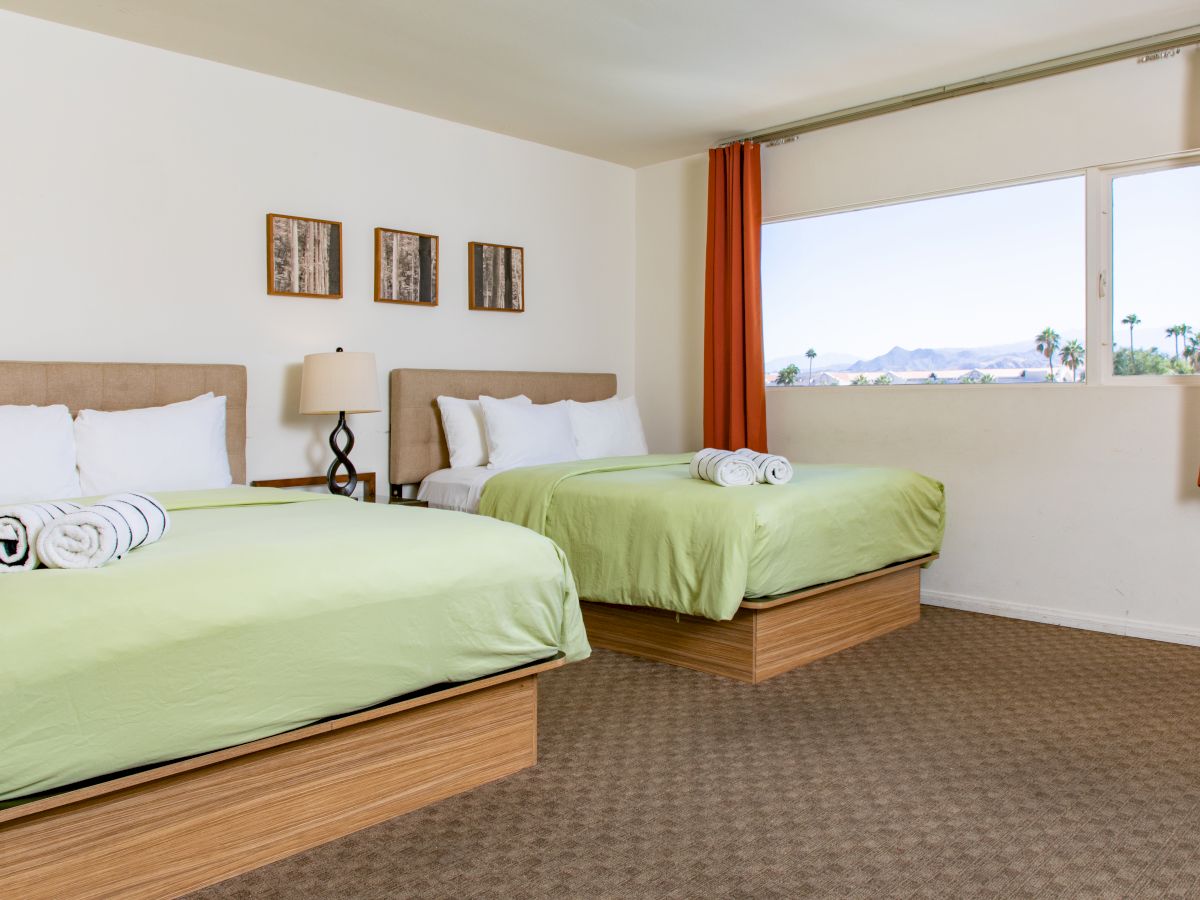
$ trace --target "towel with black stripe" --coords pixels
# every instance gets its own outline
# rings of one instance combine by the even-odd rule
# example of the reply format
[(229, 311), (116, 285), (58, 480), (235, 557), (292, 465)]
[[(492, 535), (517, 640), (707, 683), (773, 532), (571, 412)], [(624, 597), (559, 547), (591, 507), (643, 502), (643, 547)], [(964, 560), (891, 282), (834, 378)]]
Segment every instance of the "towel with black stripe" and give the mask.
[(130, 492), (112, 496), (58, 518), (42, 529), (37, 539), (37, 553), (43, 564), (52, 568), (75, 569), (98, 568), (120, 560), (131, 552), (160, 540), (170, 528), (170, 518), (165, 508), (154, 497)]
[(80, 505), (69, 501), (61, 500), (47, 502), (23, 504), (0, 508), (0, 573), (32, 570), (40, 563), (36, 548), (37, 536), (48, 524), (80, 509)]
[(782, 456), (773, 454), (758, 452), (748, 448), (742, 448), (734, 452), (750, 460), (755, 467), (757, 479), (759, 483), (776, 485), (790, 482), (794, 473), (793, 468), (789, 460)]
[(689, 468), (691, 477), (710, 482), (723, 487), (751, 486), (757, 483), (757, 473), (752, 461), (733, 452), (715, 448), (704, 448), (693, 456)]

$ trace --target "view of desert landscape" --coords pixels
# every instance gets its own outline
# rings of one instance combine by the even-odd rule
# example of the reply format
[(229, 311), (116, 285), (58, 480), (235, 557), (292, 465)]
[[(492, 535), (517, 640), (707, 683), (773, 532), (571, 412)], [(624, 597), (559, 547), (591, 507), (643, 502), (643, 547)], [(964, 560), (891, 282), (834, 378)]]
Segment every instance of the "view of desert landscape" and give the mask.
[[(1083, 383), (1089, 367), (1086, 327), (1088, 271), (1084, 177), (1076, 175), (770, 223), (763, 229), (763, 302), (766, 383), (777, 386), (855, 386), (917, 384)], [(1114, 177), (1110, 183), (1111, 259), (1101, 279), (1104, 300), (1112, 290), (1111, 366), (1114, 376), (1200, 374), (1200, 269), (1194, 249), (1200, 241), (1200, 224), (1193, 213), (1200, 198), (1200, 167), (1165, 168)]]

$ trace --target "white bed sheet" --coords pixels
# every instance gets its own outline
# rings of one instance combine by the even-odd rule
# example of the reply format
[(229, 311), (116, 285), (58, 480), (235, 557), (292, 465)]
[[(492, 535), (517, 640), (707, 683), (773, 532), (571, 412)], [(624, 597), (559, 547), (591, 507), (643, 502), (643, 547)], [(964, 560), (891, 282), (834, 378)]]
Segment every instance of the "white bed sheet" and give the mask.
[(417, 499), (428, 502), (430, 507), (472, 513), (477, 512), (483, 488), (487, 480), (501, 470), (479, 467), (464, 467), (443, 469), (433, 473), (423, 480), (418, 490)]

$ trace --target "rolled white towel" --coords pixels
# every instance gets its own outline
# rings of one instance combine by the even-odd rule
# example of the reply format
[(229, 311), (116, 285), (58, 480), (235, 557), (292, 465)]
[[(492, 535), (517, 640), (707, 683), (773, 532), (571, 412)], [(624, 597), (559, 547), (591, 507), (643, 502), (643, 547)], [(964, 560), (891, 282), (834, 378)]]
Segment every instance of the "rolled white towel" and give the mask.
[(753, 462), (731, 451), (711, 448), (706, 448), (697, 452), (693, 457), (690, 464), (691, 477), (711, 482), (723, 487), (749, 486), (757, 483), (757, 475)]
[(167, 512), (156, 499), (142, 494), (125, 493), (112, 496), (55, 520), (41, 531), (37, 540), (37, 553), (43, 563), (49, 567), (71, 569), (97, 568), (120, 559), (133, 550), (159, 540), (169, 530), (170, 522)]
[(793, 468), (790, 462), (783, 456), (758, 452), (748, 448), (737, 449), (736, 454), (752, 460), (756, 470), (758, 482), (776, 485), (790, 482), (793, 476)]
[(0, 573), (30, 570), (38, 567), (39, 559), (36, 548), (37, 537), (44, 527), (55, 520), (80, 509), (80, 505), (67, 501), (48, 502), (18, 505), (0, 508)]

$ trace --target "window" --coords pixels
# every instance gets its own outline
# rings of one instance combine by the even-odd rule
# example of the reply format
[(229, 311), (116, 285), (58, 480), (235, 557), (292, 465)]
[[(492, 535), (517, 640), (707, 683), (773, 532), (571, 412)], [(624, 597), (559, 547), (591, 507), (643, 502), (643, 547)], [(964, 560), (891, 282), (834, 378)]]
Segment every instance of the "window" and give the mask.
[(762, 236), (763, 321), (767, 384), (780, 387), (961, 384), (1200, 383), (1200, 303), (1200, 153), (1094, 169), (1042, 180), (767, 223)]
[(1078, 176), (768, 224), (762, 230), (764, 344), (768, 382), (783, 385), (853, 385), (1078, 381), (1086, 376), (1082, 350), (1085, 328), (1085, 178)]
[(1137, 375), (1193, 375), (1200, 371), (1200, 230), (1200, 165), (1166, 164), (1111, 177), (1111, 241), (1110, 264), (1112, 327), (1112, 373), (1122, 377)]

